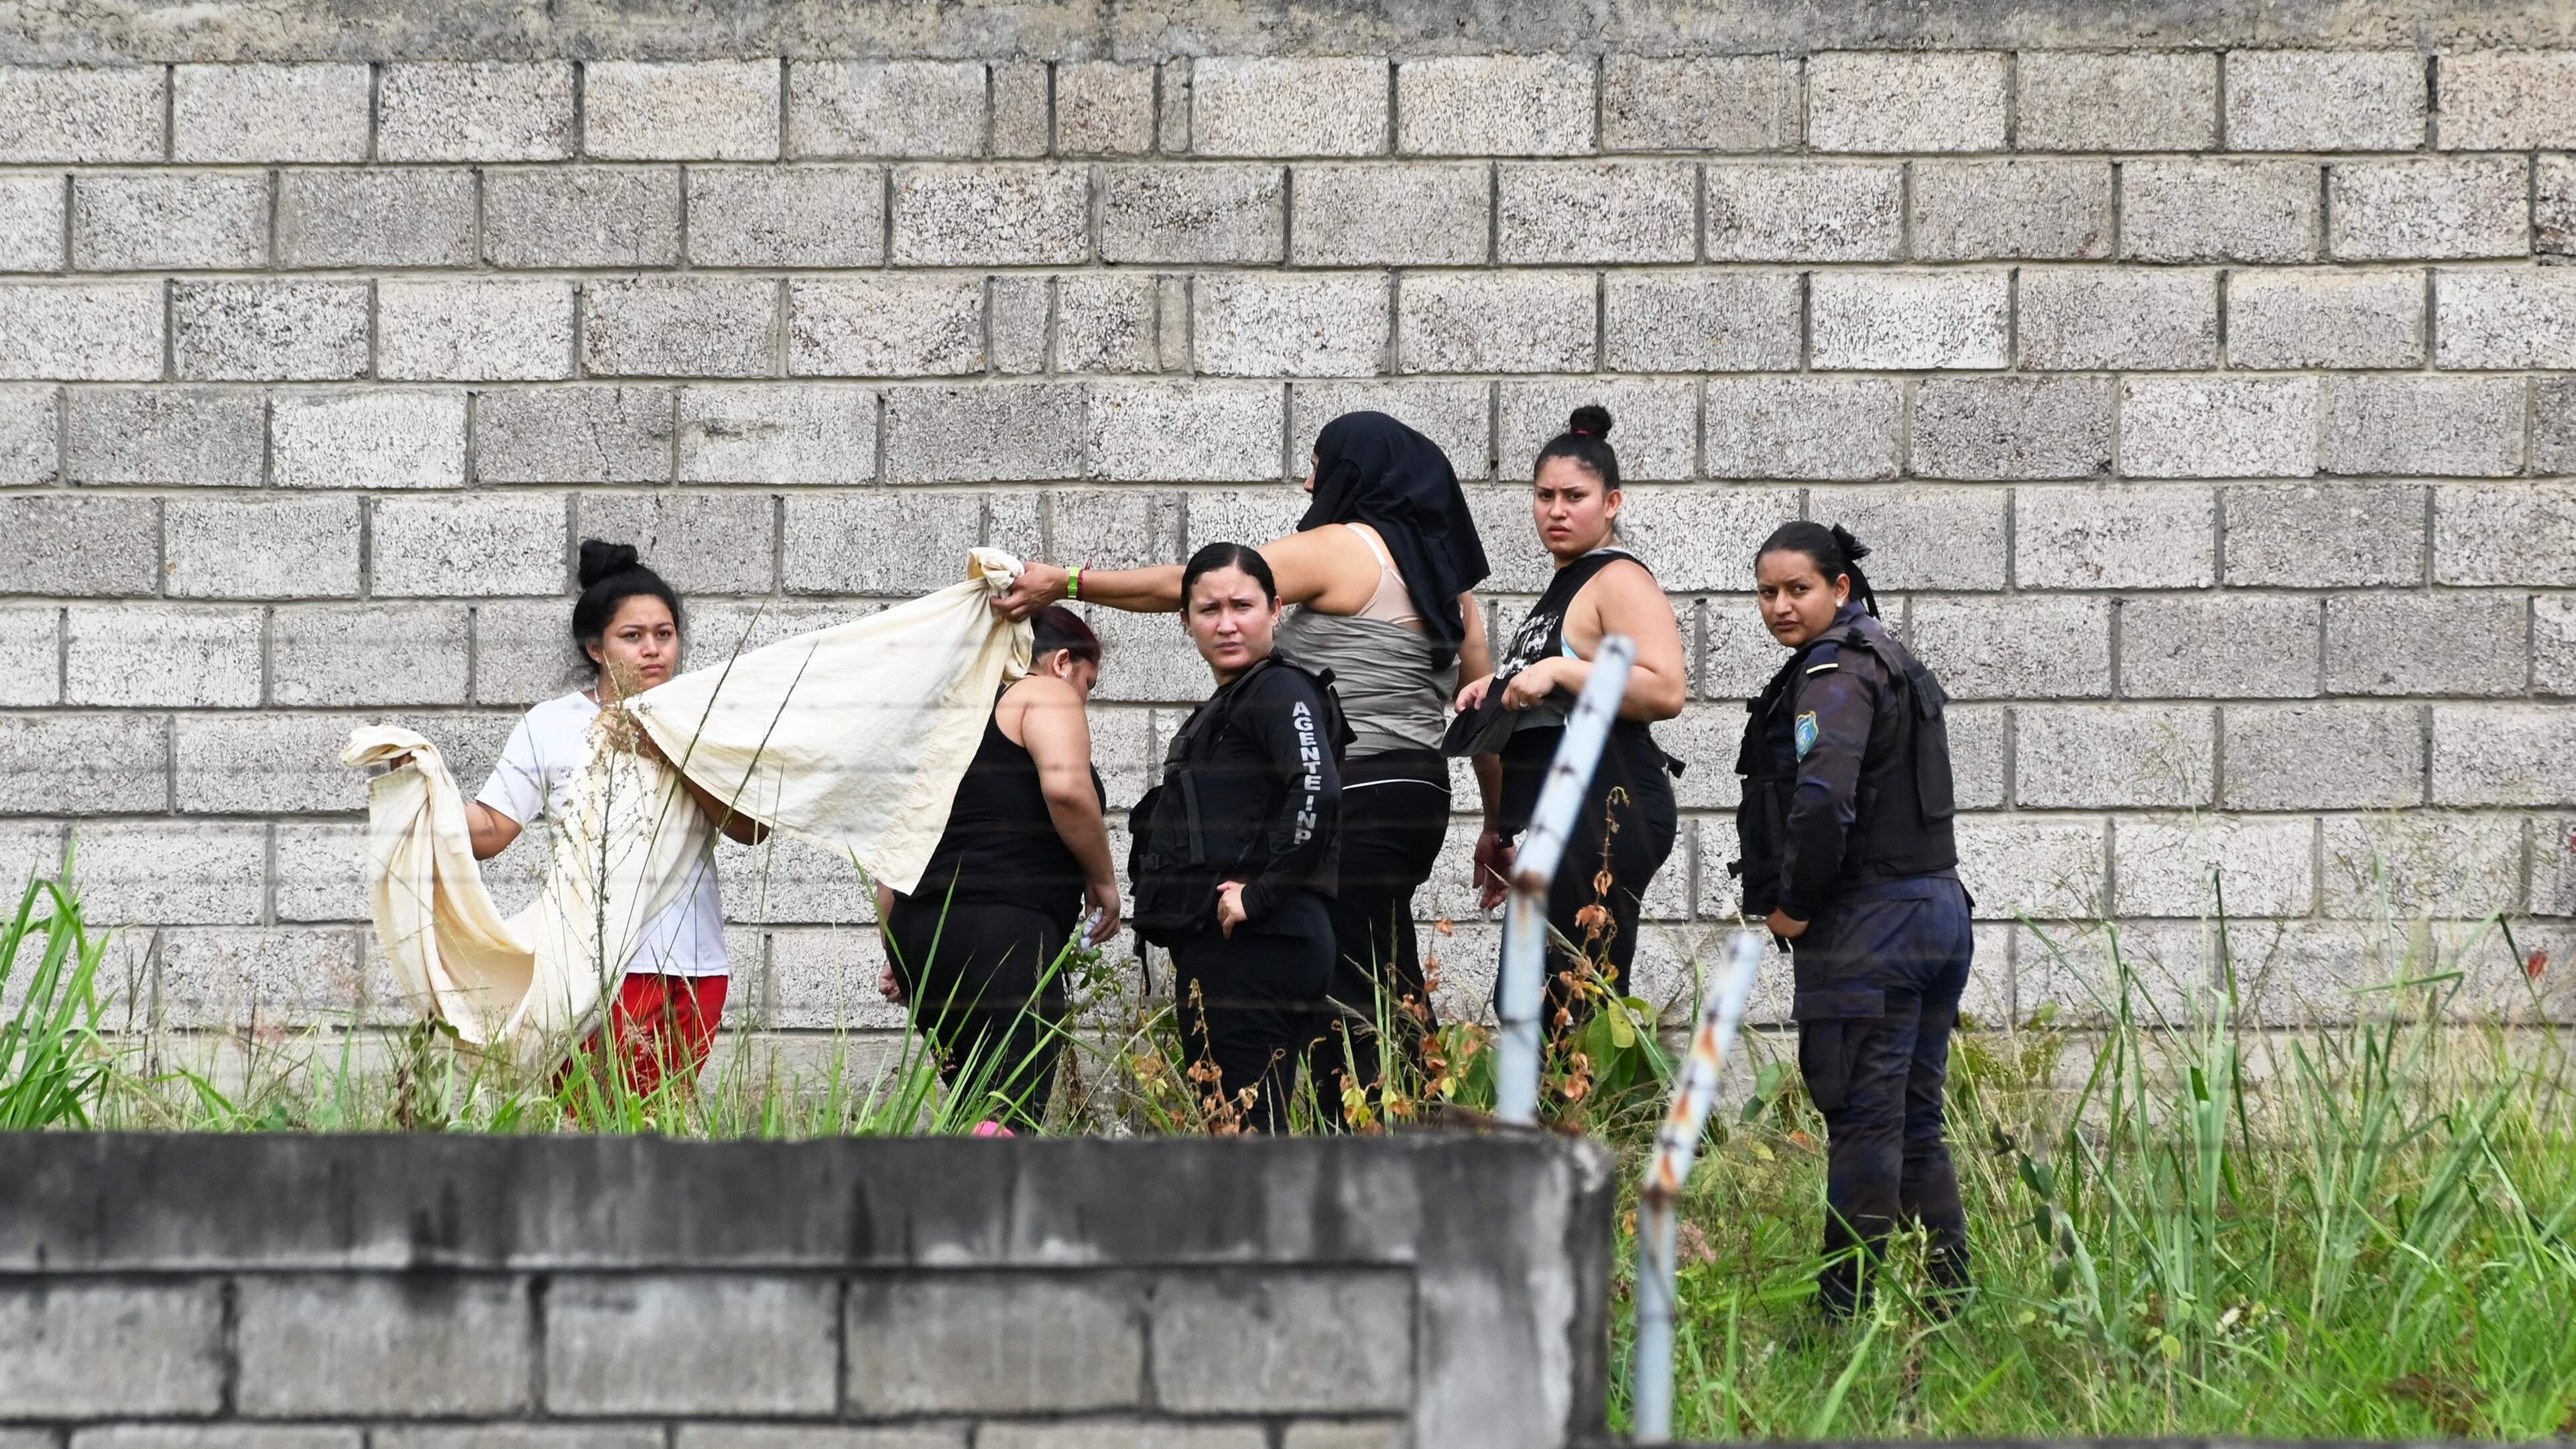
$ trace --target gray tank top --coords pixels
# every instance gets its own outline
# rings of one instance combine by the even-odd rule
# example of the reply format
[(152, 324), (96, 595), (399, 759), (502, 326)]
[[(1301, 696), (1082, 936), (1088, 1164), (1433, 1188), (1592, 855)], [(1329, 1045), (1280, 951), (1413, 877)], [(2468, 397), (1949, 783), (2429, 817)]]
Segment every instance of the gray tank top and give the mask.
[(1336, 691), (1354, 738), (1346, 753), (1354, 757), (1400, 750), (1439, 750), (1459, 680), (1458, 664), (1434, 671), (1430, 639), (1419, 631), (1381, 620), (1325, 614), (1301, 605), (1290, 612), (1277, 631), (1278, 646), (1305, 666), (1333, 671)]

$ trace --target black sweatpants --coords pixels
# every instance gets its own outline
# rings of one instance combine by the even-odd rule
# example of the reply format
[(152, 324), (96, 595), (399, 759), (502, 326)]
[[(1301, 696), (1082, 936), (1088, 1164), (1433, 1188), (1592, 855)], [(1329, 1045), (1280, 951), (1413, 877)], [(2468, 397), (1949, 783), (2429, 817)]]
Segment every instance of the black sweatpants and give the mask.
[(1034, 1126), (1042, 1118), (1052, 1091), (1066, 1001), (1057, 964), (1072, 927), (1059, 914), (1005, 902), (898, 900), (889, 923), (897, 969), (915, 1018), (938, 1052), (943, 1081), (954, 1087), (965, 1072), (969, 1086), (993, 1101), (992, 1117), (1019, 1126)]
[[(1308, 1068), (1325, 1125), (1338, 1125), (1346, 1086), (1375, 1089), (1386, 1046), (1418, 1066), (1423, 1036), (1437, 1025), (1422, 969), (1415, 924), (1414, 896), (1433, 871), (1445, 836), (1451, 797), (1446, 761), (1437, 751), (1384, 752), (1344, 762), (1337, 894), (1328, 904), (1334, 950), (1328, 993), (1332, 1004), (1329, 1028), (1308, 1052)], [(1392, 1041), (1382, 1047), (1377, 1032), (1381, 1012), (1392, 1029)]]
[(1212, 1062), (1219, 1074), (1218, 1085), (1230, 1107), (1250, 1087), (1257, 1095), (1240, 1120), (1251, 1131), (1284, 1132), (1297, 1081), (1299, 1058), (1324, 1029), (1326, 992), (1332, 969), (1333, 944), (1323, 897), (1294, 891), (1262, 922), (1239, 925), (1230, 939), (1212, 928), (1173, 943), (1176, 1011), (1189, 1063)]
[[(1548, 908), (1550, 934), (1544, 1030), (1554, 1039), (1580, 1029), (1588, 1017), (1578, 1010), (1563, 1027), (1556, 1018), (1574, 1004), (1563, 974), (1579, 965), (1556, 941), (1560, 935), (1588, 959), (1604, 961), (1616, 974), (1618, 989), (1625, 995), (1639, 939), (1643, 895), (1670, 854), (1678, 835), (1677, 802), (1661, 751), (1642, 735), (1613, 734), (1593, 775), (1551, 885)], [(1607, 921), (1587, 925), (1583, 912), (1596, 903), (1606, 908)], [(1610, 879), (1606, 891), (1598, 883), (1605, 869)]]
[(1964, 1209), (1945, 1137), (1944, 1094), (1949, 1045), (1973, 957), (1969, 897), (1953, 877), (1920, 876), (1848, 888), (1821, 909), (1793, 945), (1800, 1072), (1827, 1126), (1826, 1253), (1835, 1257), (1819, 1280), (1819, 1301), (1830, 1313), (1849, 1314), (1867, 1299), (1875, 1262), (1899, 1220), (1920, 1223), (1930, 1238), (1930, 1272), (1936, 1289), (1964, 1288), (1969, 1280)]

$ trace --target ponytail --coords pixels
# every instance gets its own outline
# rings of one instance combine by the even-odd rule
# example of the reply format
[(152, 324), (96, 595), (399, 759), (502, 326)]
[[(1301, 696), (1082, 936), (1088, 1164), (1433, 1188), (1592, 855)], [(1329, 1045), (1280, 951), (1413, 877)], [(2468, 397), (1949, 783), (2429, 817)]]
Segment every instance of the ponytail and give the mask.
[(1858, 562), (1869, 556), (1872, 550), (1841, 525), (1824, 525), (1809, 521), (1794, 521), (1778, 527), (1757, 550), (1757, 558), (1778, 551), (1792, 551), (1807, 555), (1828, 582), (1839, 576), (1848, 578), (1852, 594), (1873, 618), (1880, 615), (1873, 588)]

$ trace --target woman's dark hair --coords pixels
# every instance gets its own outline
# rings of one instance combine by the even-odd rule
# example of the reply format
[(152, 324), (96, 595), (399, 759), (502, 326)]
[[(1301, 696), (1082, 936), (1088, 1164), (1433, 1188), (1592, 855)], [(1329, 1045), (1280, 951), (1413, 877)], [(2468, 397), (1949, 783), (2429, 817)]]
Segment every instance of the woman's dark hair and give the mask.
[(1606, 409), (1597, 405), (1584, 405), (1573, 410), (1566, 430), (1547, 443), (1541, 450), (1534, 465), (1534, 472), (1551, 458), (1567, 458), (1596, 475), (1607, 490), (1621, 487), (1617, 455), (1608, 441), (1613, 419)]
[(1098, 665), (1102, 656), (1102, 646), (1095, 632), (1079, 614), (1060, 605), (1053, 605), (1039, 613), (1033, 620), (1033, 658), (1040, 658), (1060, 650), (1067, 652), (1074, 661)]
[(596, 668), (598, 663), (589, 655), (589, 647), (599, 642), (626, 598), (642, 595), (658, 598), (668, 606), (676, 629), (684, 623), (680, 598), (660, 575), (642, 563), (634, 546), (587, 538), (581, 542), (577, 578), (583, 590), (573, 609), (571, 631), (584, 666)]
[(1880, 615), (1873, 590), (1858, 561), (1870, 555), (1871, 550), (1840, 524), (1828, 526), (1809, 521), (1794, 521), (1779, 526), (1757, 550), (1757, 559), (1772, 552), (1789, 551), (1807, 555), (1828, 584), (1839, 575), (1849, 578), (1852, 596), (1859, 599), (1872, 617)]
[(1278, 591), (1272, 569), (1257, 549), (1230, 540), (1207, 544), (1192, 555), (1185, 567), (1182, 579), (1184, 609), (1198, 579), (1208, 573), (1229, 567), (1241, 569), (1261, 586), (1268, 601), (1275, 606), (1278, 601)]

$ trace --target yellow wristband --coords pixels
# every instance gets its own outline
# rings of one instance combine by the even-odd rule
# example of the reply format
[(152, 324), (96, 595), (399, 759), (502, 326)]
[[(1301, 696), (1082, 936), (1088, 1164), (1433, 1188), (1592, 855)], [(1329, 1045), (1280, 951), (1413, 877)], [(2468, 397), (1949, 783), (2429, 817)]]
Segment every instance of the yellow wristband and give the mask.
[(1082, 570), (1080, 566), (1073, 566), (1067, 570), (1066, 597), (1068, 601), (1079, 601), (1079, 581)]

